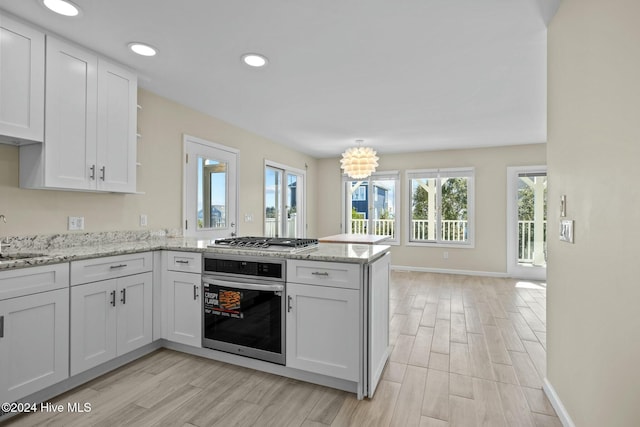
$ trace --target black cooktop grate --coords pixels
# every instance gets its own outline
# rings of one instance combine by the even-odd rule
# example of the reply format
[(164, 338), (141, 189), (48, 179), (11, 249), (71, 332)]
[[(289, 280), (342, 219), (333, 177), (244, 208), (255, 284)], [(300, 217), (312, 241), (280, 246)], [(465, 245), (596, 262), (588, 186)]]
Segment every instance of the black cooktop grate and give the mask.
[(248, 237), (239, 237), (220, 239), (215, 240), (216, 245), (236, 247), (257, 248), (267, 248), (273, 246), (292, 248), (296, 248), (297, 249), (317, 245), (319, 239), (298, 238), (285, 238), (263, 237), (246, 236)]

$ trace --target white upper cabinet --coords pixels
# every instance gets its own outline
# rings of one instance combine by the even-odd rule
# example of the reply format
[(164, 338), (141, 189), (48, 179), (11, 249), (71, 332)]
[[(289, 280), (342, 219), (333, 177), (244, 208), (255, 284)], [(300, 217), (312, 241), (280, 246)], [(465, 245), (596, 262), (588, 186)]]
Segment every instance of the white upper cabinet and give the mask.
[(98, 63), (98, 77), (97, 142), (98, 190), (121, 192), (136, 192), (136, 171), (137, 143), (136, 133), (137, 117), (137, 79), (136, 75), (108, 61), (99, 58)]
[(42, 142), (44, 135), (44, 87), (45, 57), (45, 37), (43, 33), (10, 18), (0, 13), (0, 142), (23, 143), (30, 141)]
[[(97, 67), (98, 61), (97, 56), (71, 45), (47, 36), (46, 71), (46, 98), (45, 111), (46, 116), (44, 154), (44, 186), (81, 190), (89, 190), (96, 189), (97, 166), (96, 162), (97, 132)], [(41, 147), (28, 147), (36, 150)]]
[(27, 188), (45, 188), (132, 193), (136, 191), (136, 145), (137, 109), (137, 78), (133, 73), (75, 45), (47, 36), (46, 41), (46, 61), (45, 140), (43, 145), (20, 146), (20, 186)]

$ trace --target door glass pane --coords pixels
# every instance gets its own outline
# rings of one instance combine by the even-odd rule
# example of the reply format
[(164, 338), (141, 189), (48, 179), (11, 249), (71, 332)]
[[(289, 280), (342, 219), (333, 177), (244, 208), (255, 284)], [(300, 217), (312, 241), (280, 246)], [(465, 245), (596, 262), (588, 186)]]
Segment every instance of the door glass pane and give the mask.
[(286, 202), (285, 200), (286, 217), (285, 221), (286, 225), (284, 231), (284, 237), (289, 237), (293, 238), (300, 237), (297, 232), (298, 228), (298, 199), (300, 194), (298, 187), (298, 175), (287, 173)]
[(518, 265), (524, 265), (546, 267), (546, 227), (547, 223), (546, 213), (547, 177), (545, 172), (540, 173), (522, 173), (518, 175)]
[(395, 214), (394, 210), (396, 194), (395, 193), (395, 180), (372, 180), (371, 185), (370, 196), (372, 200), (372, 225), (374, 235), (381, 235), (390, 236), (395, 239)]
[(350, 199), (351, 213), (350, 218), (350, 226), (347, 227), (347, 233), (352, 234), (367, 234), (368, 222), (368, 181), (346, 181), (348, 198)]
[(467, 203), (468, 197), (468, 178), (464, 177), (449, 177), (441, 179), (441, 213), (442, 219), (441, 223), (442, 231), (442, 242), (464, 242), (468, 241), (468, 207)]
[(227, 163), (198, 156), (197, 161), (197, 177), (198, 181), (197, 204), (197, 229), (214, 229), (227, 227), (227, 175), (228, 167)]
[(265, 218), (264, 232), (266, 237), (282, 237), (282, 211), (281, 207), (282, 187), (282, 178), (283, 174), (281, 170), (266, 167), (265, 170)]
[(411, 206), (411, 230), (410, 239), (416, 241), (436, 241), (436, 196), (437, 188), (436, 186), (437, 178), (419, 178), (411, 180), (411, 195), (412, 193)]

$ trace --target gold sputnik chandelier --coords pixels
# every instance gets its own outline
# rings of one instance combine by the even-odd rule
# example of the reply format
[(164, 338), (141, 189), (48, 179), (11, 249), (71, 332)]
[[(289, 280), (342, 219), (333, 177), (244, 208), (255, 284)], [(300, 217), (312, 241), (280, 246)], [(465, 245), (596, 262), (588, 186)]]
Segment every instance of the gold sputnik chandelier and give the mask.
[(363, 147), (362, 144), (363, 140), (356, 140), (359, 146), (349, 148), (342, 154), (341, 167), (350, 178), (357, 179), (363, 179), (369, 177), (376, 169), (379, 159), (376, 154), (376, 151), (369, 147)]

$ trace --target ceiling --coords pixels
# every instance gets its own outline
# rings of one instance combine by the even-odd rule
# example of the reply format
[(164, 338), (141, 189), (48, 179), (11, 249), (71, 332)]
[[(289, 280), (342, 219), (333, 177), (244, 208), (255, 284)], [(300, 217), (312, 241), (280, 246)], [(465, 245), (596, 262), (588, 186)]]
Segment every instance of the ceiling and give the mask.
[[(180, 0), (74, 0), (83, 11), (80, 17), (70, 18), (56, 15), (44, 8), (39, 0), (0, 0), (0, 8), (136, 69), (141, 87), (318, 158), (337, 156), (361, 138), (381, 154), (546, 142), (546, 24), (556, 11), (559, 0)], [(133, 41), (143, 41), (157, 47), (160, 53), (153, 58), (137, 57), (126, 48)], [(257, 52), (268, 56), (268, 67), (252, 70), (241, 62), (242, 53)]]

